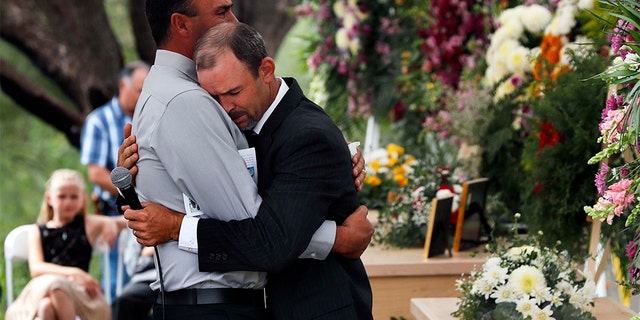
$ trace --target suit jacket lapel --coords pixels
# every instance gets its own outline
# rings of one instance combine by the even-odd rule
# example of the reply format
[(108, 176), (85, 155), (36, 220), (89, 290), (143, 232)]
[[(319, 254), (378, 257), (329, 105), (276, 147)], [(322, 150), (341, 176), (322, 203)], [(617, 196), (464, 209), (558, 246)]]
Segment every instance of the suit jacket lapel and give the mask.
[[(296, 80), (292, 78), (282, 78), (290, 88), (267, 120), (260, 133), (256, 142), (256, 147), (259, 153), (265, 154), (271, 145), (273, 135), (287, 116), (296, 108), (298, 107), (300, 101), (303, 97), (303, 94)], [(258, 155), (259, 160), (262, 155)]]

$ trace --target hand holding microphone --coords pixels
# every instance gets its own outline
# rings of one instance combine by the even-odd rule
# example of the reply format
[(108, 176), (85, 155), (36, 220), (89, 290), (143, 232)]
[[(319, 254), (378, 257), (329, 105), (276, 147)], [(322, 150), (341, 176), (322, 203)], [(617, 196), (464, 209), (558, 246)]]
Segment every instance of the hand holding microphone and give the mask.
[(128, 202), (129, 206), (133, 209), (138, 210), (143, 208), (139, 200), (136, 192), (132, 184), (133, 179), (130, 173), (126, 168), (122, 167), (115, 167), (111, 172), (111, 180), (113, 184), (117, 187), (122, 197)]

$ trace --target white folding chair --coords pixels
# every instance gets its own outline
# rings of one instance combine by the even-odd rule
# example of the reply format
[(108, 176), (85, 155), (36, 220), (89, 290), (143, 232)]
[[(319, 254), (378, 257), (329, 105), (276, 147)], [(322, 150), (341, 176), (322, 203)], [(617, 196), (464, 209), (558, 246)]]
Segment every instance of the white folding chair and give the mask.
[(28, 239), (29, 229), (33, 227), (33, 225), (21, 225), (12, 230), (5, 239), (4, 244), (4, 252), (6, 275), (7, 305), (7, 308), (13, 301), (14, 296), (13, 291), (13, 261), (24, 261), (28, 259)]
[[(12, 303), (14, 298), (13, 285), (13, 261), (24, 261), (28, 260), (28, 240), (29, 230), (33, 227), (33, 223), (26, 225), (22, 225), (15, 228), (6, 236), (4, 243), (4, 252), (6, 277), (7, 299), (7, 307)], [(103, 265), (103, 272), (105, 272), (105, 277), (106, 283), (110, 283), (110, 275), (109, 270), (110, 266), (109, 261), (109, 246), (105, 244), (106, 245), (96, 245), (93, 252), (102, 255)], [(110, 285), (105, 286), (105, 297), (110, 305), (111, 302)]]

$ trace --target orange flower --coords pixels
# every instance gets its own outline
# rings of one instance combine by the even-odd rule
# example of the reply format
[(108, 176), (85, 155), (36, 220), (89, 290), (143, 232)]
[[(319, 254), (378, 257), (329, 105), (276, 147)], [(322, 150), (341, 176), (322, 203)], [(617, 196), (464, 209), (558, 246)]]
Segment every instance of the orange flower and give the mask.
[(564, 68), (556, 68), (556, 66), (560, 60), (560, 53), (563, 46), (563, 36), (555, 36), (551, 34), (545, 34), (540, 45), (541, 55), (534, 68), (534, 78), (539, 81), (545, 80), (548, 76), (553, 82)]

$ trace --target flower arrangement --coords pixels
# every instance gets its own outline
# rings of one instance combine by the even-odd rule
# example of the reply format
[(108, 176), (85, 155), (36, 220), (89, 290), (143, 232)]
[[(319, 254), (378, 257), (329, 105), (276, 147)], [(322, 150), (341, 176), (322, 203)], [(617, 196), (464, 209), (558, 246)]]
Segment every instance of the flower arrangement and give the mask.
[(522, 239), (514, 238), (511, 246), (501, 245), (493, 245), (493, 250), (482, 267), (474, 269), (470, 275), (457, 281), (457, 289), (462, 293), (457, 310), (451, 315), (464, 319), (547, 319), (566, 320), (595, 319), (591, 314), (595, 292), (595, 284), (592, 280), (582, 278), (575, 264), (564, 254), (555, 248), (542, 247), (532, 238)]
[(394, 189), (406, 186), (409, 181), (409, 177), (413, 175), (414, 168), (418, 163), (414, 155), (405, 153), (405, 149), (401, 146), (396, 144), (390, 143), (384, 148), (377, 149), (366, 155), (366, 164), (367, 174), (362, 191), (359, 196), (362, 203), (373, 209), (383, 209), (386, 205), (388, 196), (390, 191)]
[[(628, 280), (622, 282), (635, 294), (640, 293), (640, 252), (638, 248), (640, 241), (640, 188), (640, 161), (638, 157), (638, 127), (640, 123), (640, 47), (637, 42), (640, 38), (640, 16), (638, 16), (638, 2), (629, 0), (602, 1), (610, 15), (618, 18), (611, 35), (611, 49), (615, 58), (612, 64), (602, 73), (597, 76), (610, 85), (612, 89), (602, 112), (598, 142), (603, 143), (604, 148), (589, 160), (589, 164), (599, 164), (599, 171), (596, 175), (595, 182), (599, 196), (595, 205), (584, 207), (585, 212), (595, 219), (605, 220), (612, 227), (603, 229), (603, 233), (612, 241), (613, 252), (620, 258)], [(626, 217), (624, 220), (615, 217)]]
[[(601, 147), (593, 142), (597, 134), (596, 127), (599, 117), (600, 99), (604, 99), (606, 87), (597, 81), (584, 81), (601, 71), (608, 58), (601, 54), (602, 49), (594, 39), (604, 38), (604, 34), (593, 31), (603, 28), (595, 26), (599, 21), (592, 12), (599, 10), (594, 1), (561, 0), (547, 4), (520, 6), (503, 11), (498, 20), (500, 24), (492, 38), (492, 44), (487, 53), (488, 66), (485, 76), (485, 85), (493, 84), (493, 97), (489, 109), (493, 114), (487, 132), (480, 144), (483, 148), (482, 175), (491, 179), (493, 188), (504, 203), (503, 219), (510, 219), (512, 211), (521, 211), (530, 230), (543, 230), (542, 245), (550, 246), (561, 238), (560, 248), (576, 253), (586, 253), (585, 239), (588, 225), (582, 207), (592, 201), (595, 190), (589, 183), (596, 171), (582, 164)], [(566, 225), (576, 226), (567, 230)]]
[[(415, 29), (413, 15), (423, 15), (419, 9), (426, 6), (428, 0), (383, 1), (331, 0), (305, 1), (297, 10), (298, 16), (311, 17), (316, 24), (316, 32), (311, 33), (303, 39), (307, 42), (307, 65), (314, 75), (315, 81), (324, 84), (318, 87), (319, 94), (326, 93), (328, 101), (326, 105), (331, 106), (345, 98), (349, 109), (345, 110), (351, 115), (370, 115), (376, 110), (386, 113), (391, 107), (395, 98), (395, 79), (400, 69), (400, 52), (397, 48), (406, 48), (408, 39), (412, 39), (411, 32)], [(315, 99), (314, 93), (312, 89), (311, 96)]]
[(425, 236), (431, 212), (431, 202), (434, 197), (440, 198), (454, 195), (454, 203), (451, 211), (457, 211), (461, 186), (451, 184), (450, 172), (448, 168), (436, 167), (431, 166), (419, 160), (412, 168), (412, 172), (407, 175), (407, 183), (403, 185), (390, 190), (386, 206), (380, 210), (373, 238), (373, 242), (380, 245), (399, 248), (423, 246), (425, 241)]

